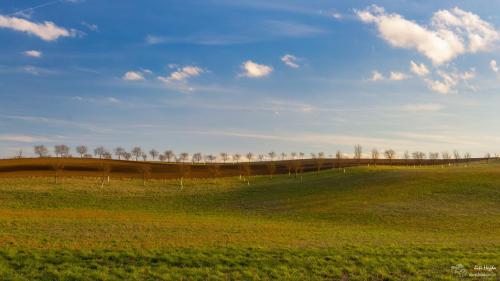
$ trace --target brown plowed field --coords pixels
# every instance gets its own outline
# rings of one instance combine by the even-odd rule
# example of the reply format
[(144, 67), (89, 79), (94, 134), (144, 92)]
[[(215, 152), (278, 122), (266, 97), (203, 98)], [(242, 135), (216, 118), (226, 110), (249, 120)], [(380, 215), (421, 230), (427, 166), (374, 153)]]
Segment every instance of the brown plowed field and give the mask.
[(154, 162), (111, 160), (88, 158), (23, 158), (21, 159), (8, 159), (0, 160), (0, 177), (49, 177), (53, 176), (72, 177), (97, 177), (108, 176), (112, 178), (148, 178), (152, 179), (195, 178), (225, 177), (243, 175), (263, 175), (307, 172), (326, 169), (350, 167), (356, 166), (377, 165), (411, 166), (416, 165), (446, 165), (484, 160), (480, 158), (453, 160), (425, 160), (419, 161), (398, 159), (394, 160), (380, 159), (375, 162), (371, 159), (344, 159), (340, 160), (332, 159), (315, 160), (314, 159), (252, 162), (228, 163), (215, 163), (211, 164), (199, 163)]

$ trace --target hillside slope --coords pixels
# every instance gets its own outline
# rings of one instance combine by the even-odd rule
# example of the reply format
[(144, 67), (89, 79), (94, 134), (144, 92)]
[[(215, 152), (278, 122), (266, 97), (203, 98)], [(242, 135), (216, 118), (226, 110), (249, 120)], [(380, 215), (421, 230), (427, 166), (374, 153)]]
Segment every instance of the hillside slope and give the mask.
[(446, 280), (457, 277), (450, 274), (450, 267), (460, 263), (469, 268), (482, 264), (498, 264), (500, 260), (500, 163), (487, 163), (446, 167), (369, 167), (349, 168), (346, 172), (333, 170), (305, 174), (302, 180), (284, 175), (271, 178), (264, 176), (252, 177), (249, 184), (236, 178), (202, 180), (196, 179), (187, 180), (181, 190), (177, 181), (150, 181), (146, 187), (138, 180), (115, 180), (101, 188), (99, 180), (66, 179), (56, 186), (51, 179), (0, 179), (0, 277), (33, 279), (170, 280), (183, 276), (189, 279), (239, 279), (272, 278), (292, 280), (350, 278), (349, 280), (383, 279)]

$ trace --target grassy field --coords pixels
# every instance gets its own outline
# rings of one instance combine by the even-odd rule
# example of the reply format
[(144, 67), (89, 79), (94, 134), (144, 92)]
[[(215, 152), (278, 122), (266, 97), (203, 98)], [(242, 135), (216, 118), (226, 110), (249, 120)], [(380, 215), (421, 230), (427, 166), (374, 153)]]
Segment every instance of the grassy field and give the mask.
[[(149, 181), (145, 187), (141, 180), (113, 180), (102, 188), (100, 180), (65, 178), (56, 186), (52, 178), (24, 179), (0, 179), (0, 280), (338, 280), (465, 280), (478, 280), (471, 277), (461, 277), (451, 271), (451, 267), (460, 264), (470, 270), (476, 265), (500, 265), (500, 162), (444, 167), (367, 167), (349, 168), (345, 173), (333, 170), (305, 174), (302, 181), (286, 175), (275, 176), (272, 180), (265, 176), (252, 177), (249, 185), (238, 178), (210, 179), (187, 179), (181, 191), (178, 181)], [(495, 270), (495, 276), (479, 280), (499, 280)]]

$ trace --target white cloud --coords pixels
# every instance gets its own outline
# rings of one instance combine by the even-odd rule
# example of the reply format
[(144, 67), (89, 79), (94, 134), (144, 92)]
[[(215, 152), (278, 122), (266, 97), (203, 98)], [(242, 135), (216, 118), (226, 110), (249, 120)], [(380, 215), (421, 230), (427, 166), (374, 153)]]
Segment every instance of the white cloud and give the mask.
[(128, 81), (140, 81), (145, 80), (145, 79), (142, 73), (135, 71), (128, 71), (123, 75), (122, 79)]
[(333, 13), (332, 15), (335, 19), (340, 20), (343, 18), (342, 14), (341, 14), (337, 12)]
[(178, 82), (184, 82), (188, 80), (189, 78), (198, 76), (203, 73), (205, 72), (205, 70), (199, 67), (195, 66), (185, 66), (181, 68), (180, 68), (176, 71), (172, 72), (169, 76), (165, 77), (159, 76), (158, 79), (163, 82), (167, 83)]
[(487, 51), (491, 49), (494, 43), (500, 39), (500, 35), (491, 24), (483, 20), (477, 15), (470, 12), (466, 12), (456, 7), (451, 10), (441, 10), (435, 13), (432, 20), (433, 25), (439, 30), (442, 29), (453, 32), (459, 36), (463, 41), (468, 43), (467, 50), (473, 53), (480, 51)]
[(430, 73), (429, 72), (428, 68), (422, 63), (418, 64), (413, 61), (411, 61), (410, 64), (410, 70), (415, 74), (419, 76), (425, 76)]
[(208, 71), (204, 69), (196, 66), (184, 66), (171, 73), (167, 76), (158, 76), (157, 79), (162, 82), (168, 87), (183, 92), (191, 92), (195, 91), (195, 88), (191, 86), (188, 82), (191, 78), (198, 76)]
[(426, 79), (424, 80), (427, 84), (430, 89), (436, 92), (443, 94), (456, 93), (456, 86), (462, 81), (466, 82), (468, 80), (475, 78), (476, 74), (474, 69), (470, 69), (472, 70), (466, 72), (460, 73), (455, 72), (447, 73), (441, 70), (437, 71), (437, 75), (442, 79), (440, 80)]
[(455, 8), (451, 10), (441, 10), (435, 13), (432, 19), (430, 26), (422, 26), (415, 22), (406, 19), (402, 16), (398, 14), (389, 14), (382, 8), (374, 5), (369, 8), (356, 12), (361, 21), (375, 24), (381, 37), (395, 47), (411, 49), (415, 49), (427, 57), (436, 65), (444, 63), (453, 59), (458, 56), (467, 52), (473, 53), (477, 52), (490, 50), (494, 43), (500, 39), (500, 35), (491, 24), (482, 20), (478, 15)]
[(35, 50), (28, 50), (30, 51), (26, 51), (23, 53), (27, 56), (38, 58), (40, 58), (42, 56), (42, 52)]
[(491, 60), (490, 63), (490, 68), (493, 72), (498, 73), (499, 69), (497, 65), (497, 64), (496, 60)]
[(46, 41), (52, 41), (56, 40), (60, 37), (73, 37), (76, 35), (76, 31), (63, 28), (56, 25), (52, 22), (46, 21), (42, 23), (38, 23), (30, 21), (26, 19), (1, 15), (0, 16), (0, 28), (5, 28), (34, 35)]
[(246, 61), (241, 66), (244, 72), (239, 74), (239, 76), (241, 76), (253, 78), (258, 78), (262, 77), (267, 76), (273, 71), (273, 68), (269, 66), (261, 64), (256, 63), (250, 60)]
[(285, 54), (280, 60), (288, 66), (292, 68), (298, 68), (301, 66), (296, 62), (298, 61), (297, 57), (294, 56), (289, 54)]
[(375, 71), (372, 72), (372, 76), (370, 80), (376, 82), (376, 81), (380, 81), (385, 79), (383, 75), (379, 72), (375, 70)]
[(408, 75), (404, 73), (400, 72), (392, 72), (391, 70), (390, 75), (390, 80), (397, 81), (405, 80), (408, 79)]

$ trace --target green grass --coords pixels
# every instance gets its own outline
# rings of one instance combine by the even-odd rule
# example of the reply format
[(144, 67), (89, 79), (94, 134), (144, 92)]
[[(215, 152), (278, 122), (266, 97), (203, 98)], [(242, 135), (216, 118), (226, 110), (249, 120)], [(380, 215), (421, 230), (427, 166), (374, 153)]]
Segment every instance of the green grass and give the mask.
[(371, 167), (349, 168), (345, 174), (334, 170), (305, 174), (302, 182), (286, 175), (276, 176), (272, 180), (263, 176), (251, 178), (250, 186), (236, 178), (197, 180), (186, 180), (182, 191), (177, 181), (149, 181), (145, 188), (139, 180), (113, 180), (102, 188), (99, 180), (66, 178), (56, 186), (51, 179), (0, 179), (0, 280), (265, 280), (272, 279), (295, 280), (433, 280), (464, 280), (451, 273), (450, 267), (459, 263), (471, 269), (476, 265), (500, 265), (500, 163), (481, 163), (467, 166), (435, 167)]

